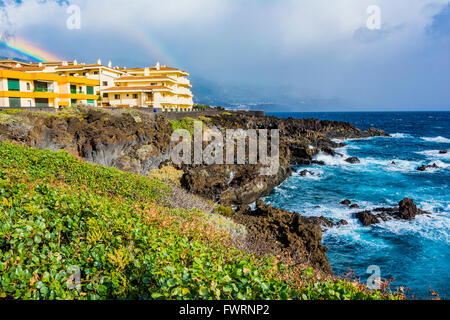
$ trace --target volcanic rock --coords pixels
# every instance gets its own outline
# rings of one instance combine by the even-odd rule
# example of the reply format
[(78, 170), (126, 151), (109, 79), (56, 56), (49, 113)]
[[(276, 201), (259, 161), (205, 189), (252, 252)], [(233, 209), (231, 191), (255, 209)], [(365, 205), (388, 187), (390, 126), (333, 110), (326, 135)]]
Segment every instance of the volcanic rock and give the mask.
[(422, 165), (416, 169), (419, 171), (422, 171), (423, 172), (427, 170), (428, 169), (437, 169), (440, 167), (435, 163), (431, 164), (433, 165)]
[(253, 211), (247, 206), (240, 206), (239, 209), (232, 217), (234, 221), (245, 226), (247, 231), (248, 250), (257, 254), (271, 254), (284, 257), (289, 257), (294, 260), (294, 263), (302, 263), (310, 265), (317, 269), (329, 274), (333, 273), (326, 255), (328, 249), (321, 244), (322, 238), (322, 232), (321, 227), (322, 223), (330, 223), (326, 218), (310, 218), (304, 217), (297, 213), (292, 213), (267, 205), (260, 199), (256, 203), (256, 207)]
[(345, 161), (351, 164), (356, 164), (360, 163), (360, 162), (359, 158), (355, 157), (350, 157), (345, 160)]
[(360, 221), (364, 226), (368, 226), (372, 224), (375, 224), (380, 222), (377, 217), (376, 215), (369, 211), (362, 211), (364, 212), (359, 212), (355, 214), (356, 218), (360, 220)]
[(309, 175), (314, 175), (314, 173), (308, 170), (304, 170), (300, 172), (300, 175), (303, 177)]
[(413, 200), (409, 198), (406, 198), (399, 202), (399, 210), (397, 216), (401, 219), (407, 220), (411, 220), (415, 219), (415, 216), (419, 214), (424, 214), (428, 212), (418, 209)]
[(291, 165), (326, 164), (313, 158), (322, 150), (331, 152), (344, 144), (334, 142), (333, 139), (346, 139), (376, 136), (387, 136), (386, 132), (374, 129), (362, 131), (348, 123), (313, 119), (280, 119), (273, 117), (250, 115), (236, 112), (211, 116), (204, 116), (202, 120), (205, 127), (216, 128), (226, 137), (226, 129), (278, 129), (280, 134), (279, 145), (279, 165), (272, 175), (268, 176), (261, 175), (262, 164), (248, 164), (212, 165), (205, 164), (177, 166), (170, 161), (172, 127), (165, 117), (148, 112), (135, 110), (104, 110), (100, 108), (84, 108), (80, 114), (66, 117), (39, 115), (28, 111), (12, 115), (15, 121), (13, 125), (4, 122), (0, 123), (0, 134), (3, 140), (14, 141), (33, 147), (54, 150), (64, 150), (87, 161), (145, 175), (152, 169), (159, 168), (162, 164), (175, 166), (184, 171), (182, 186), (188, 191), (225, 205), (238, 205), (251, 203), (260, 197), (267, 195), (277, 186), (290, 176), (292, 172)]
[(416, 216), (420, 214), (425, 214), (429, 213), (418, 208), (414, 203), (412, 199), (406, 198), (399, 202), (399, 207), (383, 208), (377, 208), (370, 211), (368, 210), (361, 212), (356, 213), (355, 217), (365, 226), (378, 223), (382, 221), (388, 221), (392, 219), (411, 220), (415, 219)]

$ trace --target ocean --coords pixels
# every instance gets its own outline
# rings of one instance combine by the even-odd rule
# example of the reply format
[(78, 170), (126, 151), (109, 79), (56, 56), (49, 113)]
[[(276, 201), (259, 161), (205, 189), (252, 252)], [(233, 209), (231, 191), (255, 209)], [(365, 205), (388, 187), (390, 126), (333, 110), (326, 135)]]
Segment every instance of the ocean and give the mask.
[[(321, 112), (317, 113), (267, 113), (280, 118), (316, 118), (326, 120), (346, 121), (361, 129), (373, 127), (384, 130), (393, 136), (346, 141), (347, 146), (336, 151), (346, 157), (333, 157), (321, 153), (315, 159), (325, 161), (325, 166), (314, 165), (307, 168), (316, 174), (303, 177), (296, 173), (263, 199), (268, 203), (288, 211), (294, 211), (306, 216), (323, 216), (337, 220), (346, 219), (350, 224), (325, 231), (322, 243), (329, 248), (327, 255), (336, 275), (343, 275), (350, 268), (361, 281), (365, 282), (372, 274), (367, 272), (369, 266), (379, 266), (382, 279), (392, 280), (391, 288), (409, 288), (409, 294), (422, 299), (430, 298), (430, 288), (444, 299), (450, 299), (450, 248), (449, 244), (450, 220), (450, 112)], [(395, 220), (365, 227), (352, 215), (356, 212), (377, 207), (394, 206), (405, 197), (412, 198), (419, 207), (432, 215), (422, 215), (411, 221)], [(437, 163), (440, 168), (422, 172), (415, 170), (419, 165)], [(339, 203), (346, 198), (359, 205), (361, 209), (351, 209)], [(344, 161), (348, 156), (355, 156), (361, 160), (361, 164), (349, 164)], [(448, 154), (440, 154), (439, 150), (449, 150)]]

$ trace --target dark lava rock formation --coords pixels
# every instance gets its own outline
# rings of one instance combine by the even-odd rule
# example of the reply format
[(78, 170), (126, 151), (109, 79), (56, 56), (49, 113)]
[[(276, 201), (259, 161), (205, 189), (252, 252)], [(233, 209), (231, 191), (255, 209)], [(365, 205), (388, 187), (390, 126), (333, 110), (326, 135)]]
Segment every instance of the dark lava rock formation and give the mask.
[[(151, 169), (157, 168), (164, 164), (171, 164), (170, 160), (172, 127), (164, 117), (147, 112), (132, 110), (122, 110), (108, 111), (100, 109), (81, 107), (80, 114), (52, 116), (26, 112), (9, 115), (14, 121), (0, 122), (0, 139), (14, 141), (36, 148), (55, 150), (64, 150), (87, 161), (145, 175)], [(226, 129), (279, 129), (280, 134), (279, 155), (279, 167), (273, 175), (265, 176), (260, 174), (261, 164), (247, 164), (217, 165), (184, 165), (180, 167), (184, 172), (182, 186), (189, 191), (225, 205), (239, 205), (252, 203), (262, 196), (268, 195), (272, 190), (292, 174), (291, 165), (325, 164), (313, 159), (320, 152), (335, 154), (334, 149), (344, 144), (331, 141), (336, 138), (343, 139), (388, 135), (383, 131), (372, 129), (362, 131), (348, 123), (310, 119), (279, 119), (274, 117), (254, 116), (236, 113), (225, 113), (201, 118), (205, 127), (217, 129), (226, 137)]]
[(308, 170), (304, 170), (300, 172), (300, 176), (304, 177), (310, 175), (315, 175), (314, 172), (312, 172)]
[(28, 112), (18, 113), (13, 115), (15, 121), (0, 124), (0, 139), (18, 142), (28, 146), (41, 149), (64, 150), (87, 161), (107, 166), (113, 166), (123, 170), (138, 173), (144, 175), (151, 169), (158, 168), (162, 161), (169, 159), (170, 136), (172, 132), (172, 127), (163, 117), (143, 112), (129, 111), (105, 112), (100, 109), (84, 108), (80, 114), (69, 116), (51, 116)]
[[(332, 272), (325, 253), (328, 249), (321, 244), (322, 229), (347, 224), (344, 220), (338, 222), (322, 217), (304, 217), (265, 205), (259, 198), (268, 194), (293, 173), (290, 165), (325, 164), (313, 158), (320, 152), (336, 155), (334, 149), (345, 145), (331, 140), (380, 136), (388, 136), (384, 131), (373, 129), (362, 131), (348, 123), (310, 119), (280, 119), (273, 117), (253, 116), (236, 113), (225, 113), (215, 116), (201, 117), (205, 127), (219, 130), (225, 136), (226, 129), (279, 129), (280, 135), (278, 170), (271, 176), (260, 175), (261, 164), (249, 164), (248, 158), (245, 165), (183, 165), (178, 168), (183, 169), (182, 185), (187, 191), (225, 205), (242, 207), (232, 218), (245, 226), (248, 231), (248, 250), (262, 254), (271, 253), (288, 257), (299, 263), (307, 264), (327, 273)], [(12, 114), (4, 114), (0, 121), (0, 139), (42, 149), (65, 150), (75, 156), (87, 161), (145, 175), (151, 169), (158, 168), (165, 164), (172, 164), (169, 156), (173, 146), (170, 141), (173, 130), (171, 124), (162, 116), (148, 112), (133, 110), (105, 110), (93, 108), (81, 107), (73, 114), (62, 114), (52, 115), (28, 112), (20, 112)], [(256, 210), (251, 211), (247, 205), (258, 200)]]
[(422, 172), (427, 171), (427, 169), (437, 169), (440, 167), (435, 163), (431, 164), (433, 165), (422, 165), (416, 169), (419, 171), (423, 171)]
[(313, 159), (321, 151), (332, 155), (336, 154), (334, 148), (341, 147), (345, 144), (333, 142), (332, 139), (345, 139), (378, 136), (387, 136), (386, 132), (374, 128), (364, 131), (358, 129), (348, 123), (313, 119), (280, 119), (273, 117), (262, 117), (239, 114), (223, 114), (206, 118), (205, 124), (209, 127), (218, 129), (225, 136), (225, 129), (280, 129), (280, 145), (279, 149), (280, 159), (279, 169), (273, 176), (262, 176), (258, 173), (262, 165), (231, 165), (227, 166), (219, 165), (204, 165), (185, 167), (185, 173), (182, 183), (187, 190), (226, 205), (240, 205), (252, 203), (257, 199), (270, 193), (272, 189), (281, 183), (292, 174), (291, 165), (325, 164)]
[(351, 164), (356, 164), (360, 163), (360, 162), (359, 158), (355, 157), (350, 157), (345, 160), (345, 161)]
[(382, 221), (387, 221), (392, 219), (407, 220), (411, 220), (415, 219), (416, 215), (424, 214), (428, 214), (428, 212), (422, 210), (417, 207), (412, 199), (406, 198), (399, 202), (399, 207), (385, 208), (377, 208), (371, 211), (368, 210), (356, 213), (355, 216), (364, 226), (368, 226), (374, 224), (380, 223)]

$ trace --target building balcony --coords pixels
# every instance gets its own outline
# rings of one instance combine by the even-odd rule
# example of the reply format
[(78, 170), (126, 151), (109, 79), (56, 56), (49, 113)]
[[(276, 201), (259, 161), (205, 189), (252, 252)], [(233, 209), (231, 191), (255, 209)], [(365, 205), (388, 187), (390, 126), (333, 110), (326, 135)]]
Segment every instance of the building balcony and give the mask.
[(54, 90), (49, 88), (36, 88), (32, 91), (37, 92), (50, 92), (50, 93), (54, 92)]
[(178, 78), (177, 81), (178, 83), (186, 85), (190, 85), (190, 83), (189, 79), (182, 77), (183, 78)]

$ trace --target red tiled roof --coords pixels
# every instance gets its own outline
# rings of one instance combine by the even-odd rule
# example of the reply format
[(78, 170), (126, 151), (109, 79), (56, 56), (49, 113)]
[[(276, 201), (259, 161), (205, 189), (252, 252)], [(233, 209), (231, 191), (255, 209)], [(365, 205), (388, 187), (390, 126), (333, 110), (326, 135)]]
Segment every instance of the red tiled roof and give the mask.
[[(61, 61), (55, 61), (51, 62), (35, 62), (30, 64), (33, 66), (39, 66), (37, 65), (41, 64), (45, 66), (50, 66), (54, 65), (53, 66), (61, 65), (64, 63)], [(73, 62), (67, 62), (68, 65), (73, 65)]]
[(41, 71), (45, 69), (45, 67), (19, 67), (17, 68), (15, 67), (11, 70), (16, 71)]
[(76, 65), (60, 66), (55, 69), (82, 69), (88, 67), (102, 67), (104, 66), (97, 64), (93, 64), (85, 65), (77, 64), (79, 65)]

